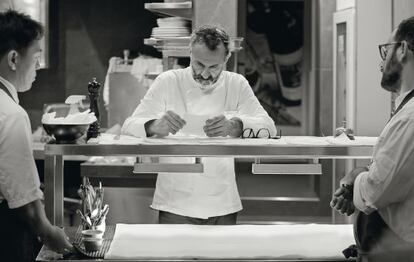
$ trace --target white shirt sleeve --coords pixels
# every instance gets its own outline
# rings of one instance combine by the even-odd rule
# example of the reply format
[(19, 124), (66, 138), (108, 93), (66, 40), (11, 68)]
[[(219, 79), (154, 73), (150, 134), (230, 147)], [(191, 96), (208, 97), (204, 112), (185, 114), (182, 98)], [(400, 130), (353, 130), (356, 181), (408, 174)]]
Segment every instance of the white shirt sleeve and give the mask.
[(380, 209), (394, 203), (404, 200), (414, 185), (413, 173), (414, 165), (412, 158), (414, 151), (414, 145), (413, 141), (414, 135), (414, 120), (405, 118), (394, 122), (389, 126), (388, 130), (379, 140), (373, 158), (373, 162), (370, 167), (368, 172), (361, 173), (356, 179), (354, 185), (354, 204), (360, 210), (368, 214), (377, 209)]
[(261, 128), (265, 128), (269, 130), (271, 136), (275, 136), (277, 131), (274, 122), (263, 108), (254, 94), (253, 91), (248, 82), (244, 77), (241, 84), (237, 110), (237, 115), (234, 116), (241, 118), (243, 125), (243, 129), (250, 128), (256, 132)]
[(168, 75), (164, 74), (157, 77), (136, 109), (132, 115), (126, 119), (122, 127), (121, 131), (123, 134), (130, 135), (137, 137), (146, 137), (145, 123), (151, 120), (160, 118), (164, 114), (166, 106), (165, 103), (165, 92), (163, 92), (164, 86), (168, 86)]
[(0, 171), (0, 191), (3, 197), (7, 200), (9, 208), (18, 208), (43, 197), (43, 193), (40, 189), (40, 181), (33, 157), (30, 124), (27, 114), (17, 113), (6, 116), (0, 122)]

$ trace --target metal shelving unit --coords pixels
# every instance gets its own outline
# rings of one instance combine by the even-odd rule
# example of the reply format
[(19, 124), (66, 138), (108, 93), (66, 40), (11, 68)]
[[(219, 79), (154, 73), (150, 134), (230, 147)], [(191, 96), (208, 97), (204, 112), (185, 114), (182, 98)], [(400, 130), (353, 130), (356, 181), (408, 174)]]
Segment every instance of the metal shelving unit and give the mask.
[(193, 14), (192, 9), (192, 1), (186, 1), (186, 2), (164, 3), (146, 3), (144, 7), (146, 9), (158, 14), (170, 16), (178, 16), (191, 21), (192, 19)]
[[(189, 52), (188, 45), (190, 42), (190, 36), (186, 37), (151, 38), (144, 39), (144, 44), (152, 46), (159, 50), (162, 54), (163, 60), (163, 70), (166, 71), (172, 68), (174, 64), (174, 60), (179, 57), (189, 57)], [(193, 18), (192, 1), (185, 1), (187, 2), (164, 3), (145, 3), (145, 9), (164, 16), (176, 16), (181, 17), (187, 20), (192, 21)], [(156, 76), (151, 75), (150, 78), (155, 78)]]
[[(163, 59), (164, 71), (172, 68), (174, 63), (174, 59), (178, 57), (189, 57), (189, 51), (190, 37), (171, 37), (169, 38), (150, 38), (144, 39), (144, 44), (153, 46), (159, 50), (163, 55)], [(244, 38), (238, 37), (232, 37), (230, 40), (230, 52), (237, 52), (242, 49), (241, 44)]]
[[(175, 59), (181, 57), (189, 57), (189, 52), (190, 36), (186, 37), (150, 38), (144, 39), (144, 44), (152, 46), (162, 52), (163, 60), (163, 70), (165, 71), (170, 69), (173, 67)], [(144, 7), (148, 10), (158, 14), (170, 16), (177, 16), (192, 21), (193, 19), (193, 5), (192, 1), (185, 1), (187, 2), (164, 3), (146, 3)], [(230, 52), (237, 52), (242, 49), (241, 44), (244, 38), (238, 37), (232, 37), (230, 40)], [(156, 78), (152, 74), (149, 78)]]

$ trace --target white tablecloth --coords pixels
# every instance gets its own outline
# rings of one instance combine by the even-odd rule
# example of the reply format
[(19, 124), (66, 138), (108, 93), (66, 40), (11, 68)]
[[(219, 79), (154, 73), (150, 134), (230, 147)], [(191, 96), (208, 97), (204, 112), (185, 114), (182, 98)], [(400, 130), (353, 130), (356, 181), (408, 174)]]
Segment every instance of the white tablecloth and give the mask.
[(286, 136), (279, 139), (246, 139), (225, 137), (216, 137), (212, 138), (208, 137), (184, 136), (173, 135), (163, 138), (139, 138), (125, 135), (101, 134), (98, 138), (89, 140), (87, 143), (96, 144), (110, 145), (108, 144), (123, 145), (155, 144), (160, 145), (201, 145), (205, 144), (222, 145), (246, 145), (265, 146), (278, 145), (282, 146), (286, 145), (305, 146), (374, 146), (378, 137), (355, 137), (355, 140), (344, 139), (340, 138), (328, 137), (302, 136)]
[(323, 225), (317, 224), (295, 225), (246, 225), (224, 226), (176, 225), (148, 225), (117, 224), (115, 234), (110, 248), (104, 259), (216, 259), (264, 259), (268, 258), (305, 259), (343, 259), (342, 250), (354, 243), (352, 225)]

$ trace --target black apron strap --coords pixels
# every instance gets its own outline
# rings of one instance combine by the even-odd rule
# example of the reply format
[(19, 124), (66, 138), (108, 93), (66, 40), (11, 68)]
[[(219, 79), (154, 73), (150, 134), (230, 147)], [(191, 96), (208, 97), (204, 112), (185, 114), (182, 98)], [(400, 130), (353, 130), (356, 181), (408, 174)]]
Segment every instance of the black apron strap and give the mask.
[(388, 121), (388, 122), (403, 108), (405, 104), (409, 102), (414, 96), (414, 89), (412, 90), (405, 96), (403, 100), (397, 108), (395, 111), (394, 109), (389, 120)]
[(29, 228), (16, 214), (16, 210), (8, 208), (7, 202), (4, 200), (0, 204), (0, 260), (5, 261), (22, 262), (35, 261), (37, 255), (41, 248), (41, 244)]
[(14, 101), (14, 100), (10, 92), (4, 85), (1, 81), (0, 84), (0, 90), (1, 88), (4, 92), (5, 91), (6, 94)]

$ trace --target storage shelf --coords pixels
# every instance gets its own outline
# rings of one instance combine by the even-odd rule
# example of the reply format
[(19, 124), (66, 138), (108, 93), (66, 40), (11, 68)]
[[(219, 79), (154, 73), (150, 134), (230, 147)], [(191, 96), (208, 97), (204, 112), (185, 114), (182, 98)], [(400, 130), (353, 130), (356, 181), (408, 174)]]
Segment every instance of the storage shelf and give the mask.
[(145, 9), (152, 11), (152, 12), (161, 14), (169, 16), (176, 16), (181, 17), (187, 20), (192, 20), (192, 14), (193, 16), (192, 8), (192, 4), (191, 0), (186, 2), (168, 3), (145, 3)]
[(241, 200), (246, 201), (269, 201), (276, 202), (274, 201), (281, 202), (319, 202), (321, 198), (317, 197), (296, 197), (292, 196), (280, 197), (257, 196), (244, 196), (246, 197), (241, 197)]
[(187, 37), (179, 37), (159, 38), (155, 38), (153, 37), (144, 39), (144, 44), (153, 46), (158, 49), (169, 49), (180, 50), (184, 50), (188, 49), (188, 46), (190, 42), (190, 38), (189, 36)]
[(332, 223), (330, 216), (251, 216), (245, 215), (244, 216), (242, 212), (238, 217), (237, 224), (260, 224), (265, 225), (278, 224), (280, 225), (299, 224), (317, 223), (322, 224), (328, 224)]
[[(177, 50), (189, 52), (190, 37), (178, 37), (160, 38), (156, 38), (150, 37), (152, 38), (148, 38), (144, 39), (144, 44), (152, 46), (160, 50), (160, 51), (167, 50)], [(240, 37), (231, 37), (229, 47), (231, 52), (238, 52), (243, 49), (242, 48), (241, 44), (244, 38)]]

